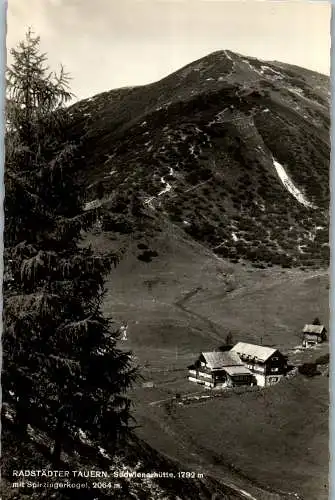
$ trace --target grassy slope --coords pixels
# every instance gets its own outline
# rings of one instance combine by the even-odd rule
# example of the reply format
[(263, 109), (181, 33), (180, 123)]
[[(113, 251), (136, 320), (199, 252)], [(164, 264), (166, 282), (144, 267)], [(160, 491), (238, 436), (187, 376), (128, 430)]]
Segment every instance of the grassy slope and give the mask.
[[(125, 238), (127, 249), (125, 257), (108, 282), (105, 312), (129, 324), (128, 339), (124, 346), (133, 350), (144, 378), (153, 387), (144, 387), (140, 381), (133, 394), (140, 435), (163, 453), (178, 459), (183, 465), (210, 471), (221, 480), (234, 482), (260, 499), (270, 500), (270, 493), (259, 492), (254, 482), (269, 488), (303, 492), (307, 499), (323, 498), (325, 470), (328, 461), (325, 444), (327, 439), (324, 409), (328, 406), (327, 377), (308, 381), (301, 377), (263, 393), (264, 397), (251, 394), (206, 403), (198, 408), (181, 408), (174, 414), (159, 400), (169, 399), (177, 393), (191, 393), (199, 390), (186, 379), (186, 367), (202, 349), (210, 350), (223, 343), (228, 332), (232, 332), (235, 339), (274, 345), (286, 350), (298, 345), (300, 328), (317, 316), (328, 326), (328, 271), (281, 270), (275, 266), (268, 270), (256, 269), (242, 263), (234, 265), (215, 256), (195, 241), (200, 241), (209, 248), (220, 247), (217, 251), (235, 261), (235, 253), (252, 261), (263, 255), (265, 261), (275, 264), (281, 247), (301, 265), (315, 267), (327, 261), (327, 226), (329, 146), (328, 81), (325, 77), (277, 63), (272, 67), (286, 73), (284, 80), (257, 78), (245, 60), (236, 65), (221, 51), (150, 86), (102, 95), (78, 105), (76, 123), (80, 131), (87, 127), (84, 152), (85, 166), (79, 174), (84, 185), (103, 180), (106, 199), (117, 190), (125, 200), (112, 199), (106, 206), (107, 221), (113, 225), (123, 209), (128, 220), (137, 196), (156, 195), (162, 188), (161, 175), (172, 185), (172, 190), (157, 203), (153, 225), (164, 226), (167, 214), (180, 228), (167, 223), (160, 234), (142, 227), (141, 236)], [(284, 189), (273, 170), (272, 154), (283, 164), (294, 181), (322, 210), (312, 212), (302, 207)], [(140, 262), (139, 241), (158, 254), (151, 262)], [(90, 240), (99, 248), (111, 248), (114, 244), (106, 233)], [(226, 123), (209, 125), (227, 105), (231, 110)], [(319, 423), (311, 439), (310, 425), (319, 416)], [(325, 226), (312, 242), (315, 226)], [(232, 242), (232, 230), (238, 235), (239, 243)], [(298, 241), (307, 245), (301, 255)], [(94, 186), (87, 199), (95, 198)], [(89, 117), (83, 125), (83, 110)], [(259, 71), (262, 63), (253, 60)], [(208, 422), (213, 422), (213, 431), (208, 428)], [(170, 166), (175, 172), (167, 177)]]
[(275, 387), (258, 392), (252, 392), (241, 394), (230, 394), (226, 397), (170, 408), (165, 404), (158, 406), (148, 406), (144, 416), (144, 409), (138, 406), (136, 414), (142, 426), (139, 433), (156, 448), (176, 458), (192, 469), (199, 468), (203, 471), (209, 471), (213, 477), (232, 482), (260, 499), (268, 500), (281, 497), (271, 496), (276, 492), (286, 498), (290, 498), (289, 494), (296, 493), (304, 500), (326, 500), (328, 493), (328, 414), (329, 398), (327, 377), (308, 379), (298, 376), (292, 380), (286, 381)]
[(148, 242), (148, 246), (159, 254), (149, 263), (141, 262), (136, 257), (141, 253), (136, 242), (131, 243), (124, 258), (111, 276), (108, 285), (109, 290), (105, 304), (105, 311), (129, 322), (129, 345), (135, 349), (165, 350), (174, 354), (177, 346), (179, 354), (195, 355), (199, 349), (211, 348), (223, 343), (228, 332), (232, 331), (236, 340), (260, 341), (261, 336), (265, 344), (276, 345), (282, 348), (291, 348), (299, 343), (299, 334), (303, 325), (319, 316), (328, 327), (328, 271), (310, 271), (272, 269), (262, 270), (240, 265), (233, 265), (226, 261), (218, 258), (201, 246), (182, 236), (181, 230), (170, 225), (165, 231)]
[(265, 391), (249, 393), (242, 396), (236, 394), (229, 398), (212, 400), (195, 406), (180, 408), (174, 417), (174, 428), (181, 434), (192, 440), (196, 436), (198, 445), (224, 463), (229, 463), (263, 486), (300, 494), (305, 499), (322, 500), (328, 498), (328, 415), (329, 397), (327, 376), (309, 380), (300, 376)]
[[(166, 411), (164, 403), (156, 403), (171, 398), (178, 392), (184, 394), (198, 392), (200, 388), (188, 382), (186, 368), (200, 350), (212, 349), (224, 342), (227, 331), (232, 331), (236, 340), (258, 341), (261, 335), (264, 343), (278, 346), (285, 350), (299, 345), (299, 332), (304, 323), (311, 321), (317, 316), (328, 326), (328, 277), (326, 272), (273, 269), (262, 270), (240, 265), (233, 265), (216, 257), (201, 246), (183, 237), (181, 232), (173, 226), (169, 226), (157, 237), (145, 243), (159, 254), (149, 264), (138, 260), (137, 241), (129, 244), (125, 258), (110, 277), (105, 305), (106, 312), (129, 323), (128, 340), (124, 345), (132, 349), (141, 367), (144, 382), (151, 382), (153, 387), (143, 387), (141, 381), (131, 394), (135, 404), (135, 415), (140, 426), (139, 435), (160, 451), (178, 460), (187, 467), (209, 472), (221, 480), (230, 481), (259, 498), (261, 494), (253, 483), (276, 490), (301, 492), (307, 500), (324, 499), (328, 460), (327, 438), (328, 377), (309, 380), (299, 377), (260, 394), (248, 394), (179, 409), (173, 416)], [(100, 235), (98, 246), (110, 245), (105, 236)], [(312, 353), (299, 354), (299, 361), (307, 361)]]
[(328, 325), (329, 317), (328, 294), (328, 279), (327, 274), (293, 272), (274, 277), (270, 271), (258, 281), (232, 292), (228, 297), (223, 293), (211, 294), (204, 303), (201, 296), (195, 299), (189, 303), (189, 307), (200, 312), (206, 311), (209, 318), (223, 326), (229, 326), (235, 335), (235, 341), (246, 340), (258, 343), (262, 340), (264, 344), (277, 346), (285, 350), (300, 343), (300, 333), (303, 325), (312, 321), (317, 315)]

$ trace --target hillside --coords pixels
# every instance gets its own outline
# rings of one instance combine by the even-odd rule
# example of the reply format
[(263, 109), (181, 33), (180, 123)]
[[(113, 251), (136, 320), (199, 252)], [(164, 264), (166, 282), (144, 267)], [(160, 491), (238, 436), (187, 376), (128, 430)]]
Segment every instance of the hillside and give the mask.
[[(293, 354), (299, 344), (302, 326), (317, 316), (328, 328), (329, 316), (328, 240), (329, 170), (330, 143), (329, 138), (329, 78), (304, 69), (276, 62), (264, 62), (227, 51), (221, 51), (194, 62), (158, 82), (146, 86), (112, 90), (75, 104), (68, 109), (73, 119), (70, 134), (75, 141), (82, 140), (77, 179), (83, 190), (86, 215), (96, 220), (95, 230), (85, 234), (84, 243), (90, 243), (97, 252), (123, 251), (120, 263), (108, 278), (104, 309), (106, 313), (127, 326), (122, 347), (131, 350), (143, 376), (131, 393), (139, 436), (162, 454), (178, 462), (181, 469), (199, 470), (241, 493), (244, 498), (318, 500), (326, 496), (325, 478), (328, 462), (325, 446), (327, 435), (328, 378), (308, 380), (301, 376), (279, 389), (279, 401), (276, 388), (264, 394), (237, 395), (227, 402), (218, 401), (186, 407), (168, 406), (177, 396), (193, 394), (200, 390), (187, 380), (187, 367), (201, 351), (214, 349), (223, 344), (229, 332), (236, 341), (262, 342)], [(302, 364), (310, 354), (297, 352), (293, 363)], [(250, 404), (252, 436), (244, 422)], [(207, 423), (213, 414), (219, 416), (211, 432)], [(260, 444), (267, 447), (263, 460), (259, 461)], [(276, 441), (276, 453), (269, 446), (267, 439)], [(296, 462), (300, 464), (296, 475), (292, 470)], [(280, 485), (284, 475), (288, 477), (288, 484)], [(310, 428), (316, 430), (310, 440)], [(265, 428), (264, 438), (257, 439)], [(319, 426), (314, 426), (319, 413)]]
[[(314, 350), (300, 351), (296, 349), (301, 342), (300, 332), (303, 325), (317, 316), (329, 327), (329, 279), (327, 270), (307, 271), (279, 268), (261, 269), (221, 259), (200, 244), (196, 243), (172, 224), (162, 227), (161, 233), (150, 239), (150, 250), (157, 255), (147, 262), (138, 258), (143, 253), (135, 237), (129, 244), (120, 263), (108, 278), (104, 309), (106, 314), (128, 326), (121, 347), (132, 350), (135, 362), (139, 365), (142, 378), (130, 392), (139, 437), (163, 454), (179, 462), (181, 470), (202, 471), (227, 486), (233, 485), (258, 500), (288, 500), (295, 497), (305, 500), (318, 500), (327, 496), (326, 480), (328, 459), (326, 444), (328, 438), (327, 415), (329, 378), (325, 377), (309, 380), (301, 376), (292, 382), (258, 395), (236, 395), (227, 403), (217, 398), (206, 411), (206, 401), (184, 409), (177, 404), (172, 410), (178, 412), (171, 414), (167, 405), (179, 395), (197, 395), (201, 389), (187, 380), (187, 368), (197, 357), (199, 352), (212, 350), (225, 343), (227, 334), (232, 333), (234, 341), (259, 342), (278, 347), (285, 353), (293, 353), (293, 364), (307, 363), (330, 349), (327, 342), (319, 353)], [(107, 234), (100, 233), (86, 237), (97, 251), (106, 252), (120, 242)], [(267, 439), (278, 434), (275, 449), (268, 443), (266, 456), (260, 463), (259, 456)], [(249, 432), (248, 402), (252, 415), (252, 437)], [(283, 474), (289, 478), (289, 482), (281, 485)], [(293, 473), (298, 461), (299, 473)], [(258, 436), (266, 431), (260, 442)], [(310, 428), (315, 431), (311, 439)]]
[[(83, 441), (69, 442), (65, 448), (60, 470), (71, 471), (92, 471), (105, 474), (101, 479), (89, 478), (84, 480), (87, 485), (77, 488), (78, 483), (83, 485), (84, 481), (70, 475), (68, 479), (59, 481), (54, 477), (48, 478), (28, 477), (24, 480), (13, 477), (13, 470), (38, 471), (55, 470), (50, 466), (46, 465), (50, 459), (50, 440), (45, 433), (30, 428), (30, 439), (25, 439), (23, 443), (17, 437), (8, 420), (2, 434), (4, 452), (2, 456), (2, 498), (8, 500), (31, 499), (78, 500), (114, 499), (121, 500), (192, 500), (196, 498), (200, 500), (212, 500), (215, 493), (220, 500), (244, 500), (239, 492), (222, 484), (210, 477), (203, 475), (196, 478), (178, 476), (179, 472), (177, 464), (163, 456), (135, 436), (112, 459), (103, 448), (98, 449)], [(159, 477), (159, 473), (165, 472), (165, 476)], [(142, 477), (146, 474), (153, 477)], [(72, 483), (73, 487), (65, 486)], [(15, 484), (18, 480), (22, 484)]]
[(85, 193), (88, 210), (100, 205), (102, 229), (149, 236), (161, 230), (163, 220), (171, 221), (194, 240), (202, 243), (219, 255), (235, 262), (241, 259), (253, 262), (255, 266), (274, 265), (312, 267), (327, 266), (329, 261), (328, 230), (330, 127), (329, 109), (330, 89), (329, 78), (305, 69), (276, 62), (264, 62), (227, 51), (219, 51), (192, 63), (158, 82), (145, 86), (121, 89), (103, 93), (75, 104), (68, 109), (73, 120), (70, 132), (74, 140), (82, 140), (78, 179)]
[[(329, 463), (328, 437), (329, 397), (327, 385), (328, 379), (321, 376), (309, 380), (298, 376), (266, 390), (250, 391), (243, 394), (226, 392), (211, 399), (206, 390), (202, 400), (198, 397), (188, 404), (163, 403), (151, 409), (147, 420), (143, 420), (141, 434), (158, 448), (169, 449), (171, 453), (187, 460), (186, 449), (188, 454), (189, 466), (193, 468), (201, 460), (215, 477), (232, 478), (237, 482), (239, 477), (244, 480), (244, 489), (253, 495), (255, 499), (295, 498), (299, 500), (326, 500), (329, 496), (328, 481)], [(149, 426), (156, 431), (157, 421), (164, 422), (165, 430), (165, 437), (155, 435), (149, 438)], [(168, 432), (175, 435), (174, 440), (169, 439)], [(256, 491), (256, 486), (264, 492)]]

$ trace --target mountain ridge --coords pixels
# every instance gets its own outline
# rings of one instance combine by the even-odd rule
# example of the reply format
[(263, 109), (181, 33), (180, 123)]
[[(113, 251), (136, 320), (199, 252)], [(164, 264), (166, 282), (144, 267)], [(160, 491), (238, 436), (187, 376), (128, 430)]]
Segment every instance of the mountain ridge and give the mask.
[[(68, 109), (73, 121), (71, 135), (75, 138), (81, 137), (83, 142), (81, 167), (78, 179), (87, 194), (87, 202), (96, 200), (105, 230), (112, 229), (120, 218), (131, 219), (136, 227), (144, 212), (159, 227), (164, 217), (178, 225), (190, 236), (225, 258), (246, 260), (258, 265), (323, 266), (329, 263), (328, 231), (330, 128), (329, 107), (329, 78), (306, 69), (281, 63), (266, 62), (224, 50), (215, 52), (189, 64), (155, 83), (143, 86), (112, 90), (77, 103)], [(141, 233), (147, 233), (141, 220)]]

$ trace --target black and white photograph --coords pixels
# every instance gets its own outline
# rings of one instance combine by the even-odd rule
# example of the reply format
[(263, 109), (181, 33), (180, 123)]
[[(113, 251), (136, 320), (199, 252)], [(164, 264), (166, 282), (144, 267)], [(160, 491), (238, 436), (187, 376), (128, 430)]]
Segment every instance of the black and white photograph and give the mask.
[(324, 0), (8, 0), (6, 18), (6, 66), (4, 70), (4, 187), (1, 466), (1, 500), (329, 500), (331, 493), (329, 476), (330, 342), (330, 212), (331, 92), (330, 65), (332, 5)]

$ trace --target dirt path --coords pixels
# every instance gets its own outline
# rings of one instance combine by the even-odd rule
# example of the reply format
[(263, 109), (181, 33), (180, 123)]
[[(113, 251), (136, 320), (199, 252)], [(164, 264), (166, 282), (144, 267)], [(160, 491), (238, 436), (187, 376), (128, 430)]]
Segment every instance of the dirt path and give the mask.
[(223, 329), (218, 325), (217, 325), (207, 317), (185, 307), (185, 304), (202, 290), (202, 287), (198, 287), (193, 290), (189, 292), (181, 299), (175, 302), (174, 305), (176, 307), (185, 314), (192, 317), (202, 321), (208, 328), (208, 331), (206, 331), (206, 336), (210, 336), (213, 339), (219, 342), (223, 342), (223, 338), (221, 333)]
[[(274, 279), (267, 283), (262, 280), (253, 283), (240, 286), (230, 291), (228, 290), (222, 291), (206, 298), (206, 302), (218, 299), (227, 299), (229, 300), (238, 296), (245, 295), (252, 295), (259, 290), (269, 290), (277, 286), (293, 280), (305, 281), (309, 279), (328, 275), (330, 271), (324, 270), (309, 274), (298, 274), (293, 275), (293, 273), (278, 276), (272, 278)], [(195, 293), (193, 294), (188, 294), (182, 304), (185, 308), (184, 304), (196, 295)], [(199, 300), (202, 298), (198, 292), (202, 291), (201, 290), (201, 286), (197, 293)]]
[[(223, 289), (225, 285), (221, 285), (212, 290), (204, 289), (201, 286), (193, 289), (174, 303), (174, 306), (190, 317), (201, 321), (208, 328), (205, 333), (207, 337), (209, 336), (214, 340), (224, 344), (224, 335), (222, 326), (214, 322), (205, 315), (198, 312), (197, 307), (197, 303), (204, 303), (209, 304), (220, 298), (222, 306), (227, 302), (236, 298), (241, 298), (251, 296), (258, 292), (269, 291), (286, 283), (301, 281), (301, 282), (322, 276), (328, 276), (329, 270), (323, 270), (312, 273), (290, 273), (282, 275), (265, 277), (266, 279), (262, 279), (233, 288)], [(190, 302), (195, 298), (194, 303)], [(218, 287), (222, 291), (218, 292)]]

